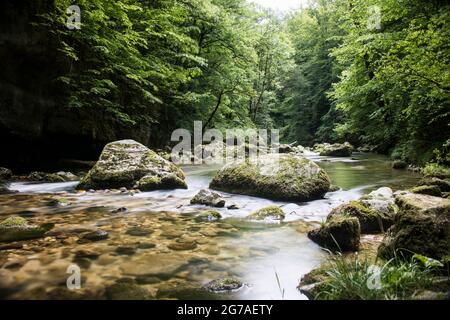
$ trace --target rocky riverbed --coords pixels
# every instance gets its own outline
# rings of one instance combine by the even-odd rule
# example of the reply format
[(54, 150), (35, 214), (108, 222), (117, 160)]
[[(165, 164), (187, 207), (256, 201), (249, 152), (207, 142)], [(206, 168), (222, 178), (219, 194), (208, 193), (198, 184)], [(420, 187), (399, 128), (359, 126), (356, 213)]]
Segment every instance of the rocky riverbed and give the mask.
[[(12, 182), (8, 188), (19, 192), (0, 196), (0, 221), (12, 216), (20, 216), (32, 225), (54, 224), (53, 228), (41, 238), (0, 243), (0, 296), (9, 299), (81, 299), (85, 298), (104, 299), (200, 298), (221, 299), (306, 299), (296, 288), (300, 278), (324, 261), (327, 254), (307, 237), (307, 232), (319, 225), (333, 209), (382, 186), (403, 189), (416, 185), (421, 176), (404, 170), (393, 170), (389, 161), (383, 157), (354, 153), (352, 157), (326, 157), (311, 153), (306, 155), (329, 174), (332, 184), (341, 187), (336, 191), (326, 193), (323, 199), (300, 203), (286, 202), (219, 192), (226, 205), (214, 208), (199, 204), (190, 204), (191, 200), (202, 188), (206, 190), (219, 167), (199, 166), (183, 167), (187, 189), (166, 190), (143, 192), (120, 189), (76, 191), (77, 181), (49, 183)], [(256, 211), (271, 205), (280, 206), (285, 218), (265, 221), (246, 218)], [(67, 290), (68, 267), (73, 264), (79, 265), (81, 272), (81, 290)], [(235, 291), (207, 290), (212, 281), (215, 289), (218, 283), (233, 284)], [(221, 219), (203, 219), (201, 214), (213, 209), (220, 214)], [(238, 279), (241, 285), (226, 279)]]

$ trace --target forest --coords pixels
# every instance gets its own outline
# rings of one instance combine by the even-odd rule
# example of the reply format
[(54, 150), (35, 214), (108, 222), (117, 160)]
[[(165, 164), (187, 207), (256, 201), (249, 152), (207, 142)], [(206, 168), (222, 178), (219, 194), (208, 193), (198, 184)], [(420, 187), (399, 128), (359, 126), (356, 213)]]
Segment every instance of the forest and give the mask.
[[(0, 3), (0, 132), (4, 140), (0, 163), (0, 299), (322, 299), (329, 300), (388, 299), (449, 299), (450, 223), (450, 2), (442, 0), (311, 0), (295, 10), (279, 11), (248, 0), (62, 0), (19, 0)], [(192, 132), (200, 120), (202, 130), (255, 129), (279, 130), (277, 171), (269, 154), (269, 165), (246, 163), (233, 166), (181, 165), (171, 158), (173, 132), (179, 128)], [(229, 151), (223, 140), (200, 146), (200, 154)], [(75, 273), (83, 273), (74, 291), (65, 280), (67, 266)], [(271, 177), (260, 173), (263, 168), (272, 172)], [(247, 140), (244, 154), (253, 148)], [(378, 276), (374, 288), (368, 283)], [(29, 271), (41, 272), (35, 279)], [(26, 259), (33, 254), (35, 264)]]
[[(32, 144), (38, 141), (42, 148), (51, 148), (63, 157), (72, 156), (60, 139), (94, 145), (93, 150), (81, 156), (94, 158), (105, 142), (122, 137), (132, 137), (147, 145), (163, 147), (170, 142), (170, 133), (177, 128), (192, 128), (194, 120), (202, 121), (205, 128), (224, 129), (230, 127), (280, 128), (284, 142), (310, 146), (322, 142), (349, 142), (420, 166), (430, 161), (449, 165), (449, 135), (449, 11), (445, 1), (317, 1), (306, 9), (283, 16), (242, 0), (148, 1), (79, 1), (82, 16), (80, 29), (67, 29), (69, 1), (14, 2), (14, 7), (5, 6), (3, 24), (15, 20), (21, 25), (4, 33), (4, 40), (12, 46), (1, 54), (5, 64), (1, 76), (8, 81), (2, 84), (2, 132), (13, 132), (12, 140)], [(37, 112), (40, 116), (25, 127), (13, 117), (19, 115), (30, 118)], [(79, 119), (78, 125), (64, 125), (72, 119)], [(369, 25), (378, 15), (379, 25)], [(21, 57), (21, 64), (7, 63)], [(25, 18), (15, 19), (22, 12), (27, 12)], [(19, 112), (9, 106), (18, 104)]]

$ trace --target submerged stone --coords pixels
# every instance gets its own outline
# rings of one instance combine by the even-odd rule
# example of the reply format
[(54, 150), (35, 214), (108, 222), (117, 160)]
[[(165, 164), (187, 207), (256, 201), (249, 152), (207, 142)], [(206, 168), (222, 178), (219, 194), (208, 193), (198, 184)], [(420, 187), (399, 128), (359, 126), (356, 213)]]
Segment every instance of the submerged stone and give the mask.
[(235, 291), (240, 289), (245, 285), (238, 279), (233, 277), (229, 277), (227, 278), (223, 278), (214, 280), (205, 285), (204, 288), (209, 291), (218, 293), (223, 292), (228, 292)]
[(136, 252), (137, 251), (135, 247), (127, 246), (120, 246), (116, 248), (115, 252), (119, 255), (134, 255)]
[(9, 242), (39, 238), (43, 237), (46, 233), (54, 227), (54, 224), (45, 224), (40, 226), (27, 224), (29, 223), (23, 217), (14, 216), (6, 219), (0, 223), (0, 242)]
[(274, 206), (269, 206), (255, 211), (248, 216), (249, 219), (260, 220), (270, 219), (275, 220), (284, 220), (285, 216), (284, 212), (283, 211), (279, 206), (273, 205)]
[(177, 251), (192, 250), (196, 248), (197, 248), (197, 244), (194, 242), (174, 242), (176, 243), (169, 244), (168, 247), (169, 249)]
[(149, 300), (153, 299), (153, 298), (149, 291), (142, 287), (137, 284), (129, 282), (116, 282), (114, 285), (108, 286), (105, 290), (105, 295), (107, 299), (112, 300)]
[(149, 234), (153, 233), (153, 230), (146, 229), (139, 227), (132, 227), (126, 231), (126, 234), (133, 236), (141, 237), (151, 235)]
[(208, 210), (203, 212), (202, 212), (198, 215), (195, 218), (196, 221), (214, 221), (218, 220), (222, 218), (221, 214), (217, 211), (213, 210)]
[(108, 232), (107, 232), (103, 230), (97, 230), (92, 232), (91, 232), (84, 235), (82, 238), (91, 241), (99, 241), (107, 239), (109, 236)]

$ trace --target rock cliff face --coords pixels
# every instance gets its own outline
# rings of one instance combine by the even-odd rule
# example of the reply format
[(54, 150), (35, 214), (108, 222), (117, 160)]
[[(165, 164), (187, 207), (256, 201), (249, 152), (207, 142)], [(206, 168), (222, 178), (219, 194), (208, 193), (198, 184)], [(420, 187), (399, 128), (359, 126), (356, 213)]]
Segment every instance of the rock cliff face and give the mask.
[(32, 0), (8, 1), (0, 3), (0, 60), (2, 64), (0, 71), (0, 134), (2, 138), (2, 154), (0, 165), (16, 169), (44, 169), (60, 158), (95, 159), (107, 142), (130, 137), (147, 145), (149, 137), (149, 128), (136, 127), (120, 127), (112, 117), (95, 110), (89, 110), (69, 108), (65, 105), (67, 94), (60, 88), (55, 80), (70, 68), (70, 63), (57, 51), (49, 29), (31, 24), (38, 21), (37, 15), (50, 11), (54, 5), (54, 1)]

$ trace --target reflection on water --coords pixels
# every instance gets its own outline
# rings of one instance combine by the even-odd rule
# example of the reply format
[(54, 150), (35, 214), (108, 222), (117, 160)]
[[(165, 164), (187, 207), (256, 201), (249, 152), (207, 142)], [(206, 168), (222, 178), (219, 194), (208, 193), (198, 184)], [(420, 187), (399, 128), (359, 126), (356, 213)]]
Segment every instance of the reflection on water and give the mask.
[[(364, 193), (381, 186), (404, 188), (414, 185), (419, 177), (407, 171), (392, 170), (388, 161), (378, 156), (355, 154), (353, 158), (310, 157), (328, 172), (334, 184), (343, 189), (328, 193), (324, 199), (305, 203), (289, 203), (224, 193), (227, 202), (238, 205), (238, 210), (218, 209), (224, 217), (221, 222), (199, 222), (194, 216), (207, 208), (203, 206), (191, 206), (188, 201), (201, 189), (207, 187), (217, 167), (196, 166), (183, 168), (187, 176), (188, 190), (153, 191), (131, 195), (112, 191), (108, 193), (79, 193), (74, 190), (76, 183), (33, 184), (25, 183), (12, 183), (11, 189), (20, 190), (20, 194), (0, 196), (0, 217), (17, 214), (27, 218), (32, 223), (54, 222), (56, 226), (45, 238), (17, 243), (10, 248), (0, 249), (0, 296), (4, 298), (104, 298), (104, 288), (124, 277), (144, 288), (157, 298), (197, 298), (280, 299), (283, 288), (285, 299), (305, 299), (296, 289), (299, 278), (321, 262), (325, 254), (306, 237), (306, 231), (319, 221), (323, 220), (334, 206), (360, 197)], [(197, 289), (212, 280), (227, 276), (237, 276), (248, 285), (244, 289), (230, 295), (206, 295)], [(244, 219), (250, 212), (271, 204), (281, 205), (286, 214), (286, 222), (279, 224), (254, 223)], [(82, 274), (82, 289), (76, 292), (66, 291), (67, 267), (73, 263), (79, 264)], [(84, 234), (99, 229), (109, 232), (109, 239), (93, 242), (84, 240)], [(282, 288), (278, 287), (277, 275)]]

